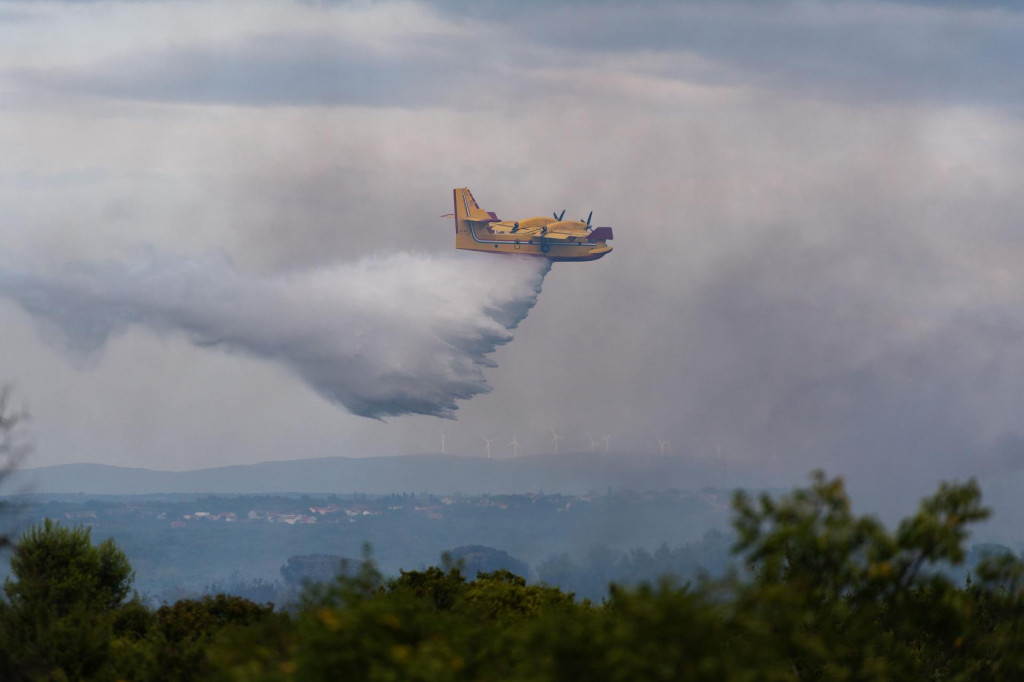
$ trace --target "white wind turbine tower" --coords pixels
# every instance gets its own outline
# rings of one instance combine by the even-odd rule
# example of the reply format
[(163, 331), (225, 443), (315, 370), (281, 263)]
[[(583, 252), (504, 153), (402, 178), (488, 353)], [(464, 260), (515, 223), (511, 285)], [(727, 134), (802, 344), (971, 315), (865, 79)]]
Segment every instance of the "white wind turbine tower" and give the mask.
[(443, 431), (444, 430), (440, 431), (441, 441), (441, 453), (442, 455), (446, 454), (445, 435)]
[(486, 455), (489, 460), (491, 457), (491, 444), (497, 440), (497, 438), (488, 439), (481, 434), (481, 438), (485, 441), (486, 445)]
[(553, 438), (554, 454), (559, 454), (559, 441), (561, 440), (561, 436), (560, 436), (555, 432), (554, 427), (551, 427), (551, 430)]
[(605, 448), (606, 452), (610, 452), (610, 442), (612, 435), (613, 434), (608, 434), (601, 439), (605, 441)]
[(512, 441), (510, 443), (513, 447), (514, 457), (518, 457), (518, 449), (519, 445), (517, 441), (515, 432), (514, 432)]
[(591, 434), (587, 434), (590, 442), (589, 451), (596, 451), (598, 448), (598, 443)]
[(659, 445), (660, 455), (664, 456), (666, 452), (666, 448), (669, 444), (669, 440), (658, 440)]

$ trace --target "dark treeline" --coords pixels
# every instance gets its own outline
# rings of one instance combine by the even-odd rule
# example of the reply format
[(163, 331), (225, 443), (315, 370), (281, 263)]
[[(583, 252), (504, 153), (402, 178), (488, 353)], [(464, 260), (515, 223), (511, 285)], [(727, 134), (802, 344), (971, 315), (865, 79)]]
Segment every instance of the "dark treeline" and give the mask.
[(653, 552), (638, 547), (627, 551), (610, 548), (604, 545), (595, 545), (575, 558), (567, 552), (550, 556), (537, 567), (535, 575), (539, 581), (572, 592), (578, 597), (599, 601), (607, 596), (610, 585), (636, 586), (642, 583), (655, 583), (665, 575), (681, 581), (724, 576), (731, 565), (731, 549), (734, 539), (730, 534), (714, 529), (706, 532), (702, 541), (674, 547), (664, 543)]
[[(732, 535), (712, 529), (698, 542), (672, 547), (665, 543), (653, 551), (638, 547), (627, 551), (597, 544), (573, 554), (566, 552), (551, 554), (534, 569), (525, 562), (500, 549), (478, 545), (459, 546), (444, 552), (440, 558), (458, 567), (464, 576), (507, 571), (532, 582), (559, 588), (580, 598), (597, 602), (608, 596), (609, 585), (634, 586), (644, 582), (654, 583), (664, 576), (671, 576), (681, 582), (726, 575), (731, 563)], [(199, 591), (168, 589), (157, 595), (147, 595), (146, 601), (151, 604), (206, 595), (229, 594), (260, 602), (271, 602), (286, 607), (300, 599), (302, 591), (308, 582), (328, 582), (359, 564), (356, 559), (332, 554), (316, 553), (289, 557), (280, 570), (280, 577), (275, 579), (245, 579), (238, 571), (225, 580), (212, 582)]]
[[(703, 578), (685, 584), (665, 578), (628, 587), (612, 586), (606, 599), (596, 603), (555, 587), (530, 583), (506, 569), (484, 572), (468, 580), (454, 561), (385, 578), (368, 559), (333, 580), (307, 586), (295, 607), (284, 611), (237, 596), (217, 595), (148, 607), (131, 593), (132, 568), (123, 552), (110, 540), (93, 546), (88, 528), (42, 522), (23, 536), (15, 550), (0, 609), (0, 679), (9, 680), (623, 680), (1024, 680), (1024, 563), (1010, 553), (989, 550), (962, 581), (949, 570), (964, 565), (969, 527), (987, 516), (976, 483), (945, 485), (892, 531), (871, 516), (854, 516), (841, 481), (816, 474), (810, 486), (782, 496), (734, 495), (732, 552), (739, 568), (720, 578)], [(691, 561), (689, 554), (663, 550), (629, 556), (629, 565), (641, 574), (660, 562)], [(311, 557), (291, 567), (296, 571), (328, 569), (333, 560)], [(479, 548), (468, 548), (465, 556), (488, 555)]]

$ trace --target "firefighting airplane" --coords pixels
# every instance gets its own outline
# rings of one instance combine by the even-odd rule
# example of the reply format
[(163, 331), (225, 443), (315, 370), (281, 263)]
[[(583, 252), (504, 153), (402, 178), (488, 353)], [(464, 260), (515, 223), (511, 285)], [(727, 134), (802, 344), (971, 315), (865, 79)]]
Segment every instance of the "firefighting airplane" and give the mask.
[(454, 192), (455, 213), (441, 217), (455, 217), (456, 237), (456, 248), (494, 253), (542, 256), (552, 261), (591, 261), (602, 257), (613, 250), (605, 242), (613, 238), (612, 227), (590, 228), (591, 212), (586, 221), (563, 220), (565, 211), (554, 215), (554, 219), (543, 217), (534, 217), (518, 221), (501, 221), (494, 213), (481, 210), (468, 188), (456, 188)]

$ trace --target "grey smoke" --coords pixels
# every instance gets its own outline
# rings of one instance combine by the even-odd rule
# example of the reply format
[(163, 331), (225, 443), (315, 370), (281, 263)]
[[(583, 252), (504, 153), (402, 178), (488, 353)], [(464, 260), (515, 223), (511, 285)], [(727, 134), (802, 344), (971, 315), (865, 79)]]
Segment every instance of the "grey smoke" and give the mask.
[(453, 417), (458, 402), (490, 390), (482, 369), (494, 363), (486, 356), (512, 338), (511, 332), (535, 304), (550, 264), (543, 259), (489, 257), (477, 254), (427, 255), (403, 253), (363, 259), (357, 262), (265, 278), (240, 273), (225, 255), (192, 260), (161, 252), (137, 263), (73, 263), (52, 276), (0, 270), (0, 294), (12, 298), (41, 322), (43, 332), (58, 330), (58, 340), (77, 360), (96, 360), (109, 338), (135, 324), (160, 333), (185, 333), (193, 344), (243, 353), (285, 365), (327, 399), (339, 403), (355, 414), (373, 418), (409, 414)]

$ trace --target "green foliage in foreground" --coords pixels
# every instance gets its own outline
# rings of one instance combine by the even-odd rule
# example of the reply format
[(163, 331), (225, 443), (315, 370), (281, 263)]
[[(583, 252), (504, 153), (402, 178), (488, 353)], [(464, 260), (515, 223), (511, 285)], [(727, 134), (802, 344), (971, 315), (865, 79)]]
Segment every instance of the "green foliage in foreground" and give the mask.
[(892, 532), (871, 517), (853, 515), (842, 482), (815, 473), (811, 485), (782, 498), (734, 496), (736, 553), (744, 568), (725, 579), (680, 586), (668, 580), (635, 588), (614, 587), (599, 606), (552, 587), (531, 585), (507, 570), (481, 574), (469, 581), (452, 565), (408, 572), (386, 581), (369, 561), (334, 582), (309, 587), (290, 615), (237, 597), (220, 596), (181, 601), (152, 611), (127, 598), (130, 569), (111, 543), (92, 548), (86, 531), (46, 524), (35, 529), (19, 546), (0, 619), (0, 678), (9, 680), (364, 680), (368, 681), (547, 680), (737, 680), (1024, 680), (1024, 564), (1008, 554), (986, 558), (966, 585), (956, 585), (940, 570), (963, 563), (968, 527), (988, 516), (975, 482), (943, 486)]

